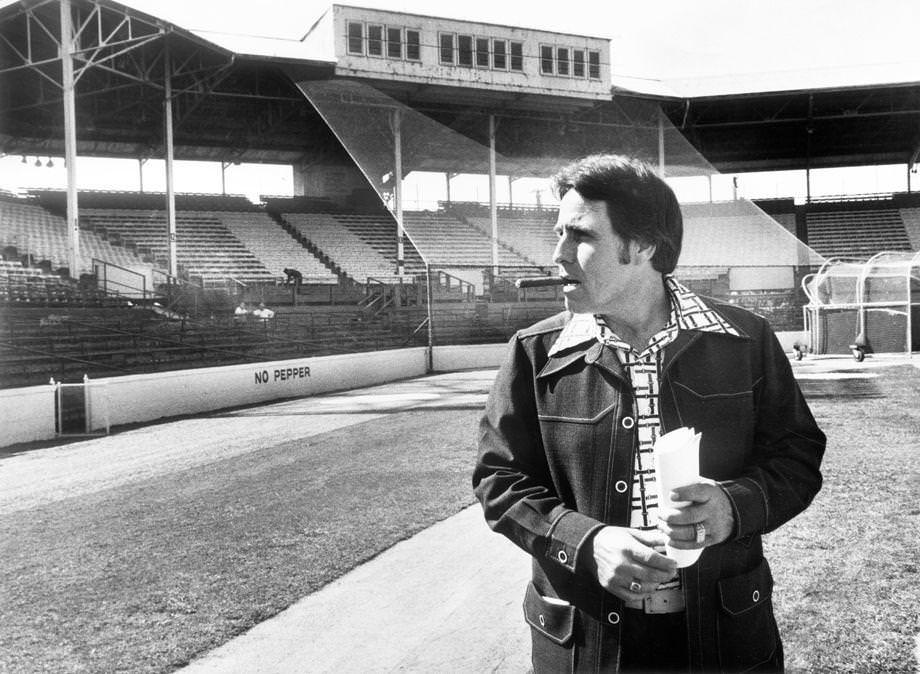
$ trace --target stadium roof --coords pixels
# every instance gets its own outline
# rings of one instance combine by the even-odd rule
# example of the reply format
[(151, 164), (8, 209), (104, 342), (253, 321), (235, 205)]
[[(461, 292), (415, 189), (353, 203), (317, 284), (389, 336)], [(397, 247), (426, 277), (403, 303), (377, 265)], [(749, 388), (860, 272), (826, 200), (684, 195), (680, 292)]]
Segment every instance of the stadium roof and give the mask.
[[(219, 31), (219, 15), (207, 27), (193, 26), (185, 17), (199, 2), (168, 3), (139, 1), (72, 0), (74, 7), (98, 8), (102, 24), (112, 30), (130, 18), (134, 31), (151, 39), (125, 54), (111, 53), (103, 67), (83, 70), (78, 99), (79, 155), (146, 157), (162, 155), (162, 61), (164, 44), (169, 43), (173, 60), (186, 66), (176, 77), (176, 158), (288, 163), (345, 160), (344, 150), (321, 118), (296, 87), (297, 82), (335, 77), (335, 58), (324, 45), (311, 39), (311, 28), (323, 13), (297, 3), (285, 3), (285, 14), (271, 17), (280, 28), (277, 35), (246, 35)], [(916, 59), (841, 68), (817, 67), (785, 71), (685, 74), (649, 78), (614, 70), (611, 98), (657, 98), (670, 119), (706, 158), (721, 170), (731, 171), (906, 162), (915, 157), (920, 141), (920, 71)], [(55, 0), (25, 0), (0, 8), (0, 70), (0, 152), (60, 155), (63, 135), (60, 95), (49, 83), (59, 78), (55, 44), (39, 31), (31, 36), (33, 49), (45, 49), (24, 68), (16, 66), (24, 52), (9, 47), (25, 44), (23, 17), (27, 14), (45, 23), (53, 34), (60, 8)], [(550, 96), (517, 96), (438, 85), (419, 87), (377, 81), (379, 89), (457, 131), (482, 141), (482, 122), (490, 112), (518, 120), (516, 130), (504, 124), (505, 142), (528, 143), (546, 132), (546, 126), (606, 114), (598, 104)], [(227, 13), (246, 10), (255, 22), (263, 3), (223, 3)], [(151, 15), (131, 6), (154, 8)]]

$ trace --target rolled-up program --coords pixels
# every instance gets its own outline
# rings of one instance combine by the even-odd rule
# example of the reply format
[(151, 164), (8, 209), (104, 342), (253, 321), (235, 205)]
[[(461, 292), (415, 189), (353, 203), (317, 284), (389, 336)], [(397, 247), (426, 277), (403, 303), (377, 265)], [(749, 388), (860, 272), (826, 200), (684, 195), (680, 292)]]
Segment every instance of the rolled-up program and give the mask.
[(570, 281), (559, 277), (533, 277), (531, 278), (520, 278), (515, 281), (515, 286), (518, 288), (526, 288), (550, 286), (560, 285), (564, 285)]
[[(653, 449), (656, 472), (659, 508), (679, 508), (687, 506), (691, 502), (670, 500), (670, 493), (673, 489), (695, 483), (699, 480), (699, 445), (701, 435), (691, 428), (681, 427), (662, 435), (655, 444)], [(666, 545), (666, 554), (677, 562), (681, 569), (695, 564), (701, 553), (702, 549), (692, 550), (675, 549)]]

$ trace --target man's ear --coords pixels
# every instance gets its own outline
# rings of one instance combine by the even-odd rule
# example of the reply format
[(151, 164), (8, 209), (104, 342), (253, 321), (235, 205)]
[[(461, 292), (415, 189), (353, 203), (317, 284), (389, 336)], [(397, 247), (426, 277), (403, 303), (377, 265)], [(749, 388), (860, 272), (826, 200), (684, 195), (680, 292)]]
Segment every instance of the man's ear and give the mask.
[(633, 261), (640, 263), (650, 261), (658, 248), (655, 244), (638, 240), (634, 240), (630, 242)]

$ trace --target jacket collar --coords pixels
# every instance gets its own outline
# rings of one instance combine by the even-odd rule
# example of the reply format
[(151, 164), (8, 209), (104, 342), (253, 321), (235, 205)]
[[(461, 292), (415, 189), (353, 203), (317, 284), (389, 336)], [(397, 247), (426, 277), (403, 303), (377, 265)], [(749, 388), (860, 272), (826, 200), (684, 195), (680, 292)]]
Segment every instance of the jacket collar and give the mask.
[[(737, 337), (748, 337), (745, 333), (728, 319), (723, 313), (712, 307), (696, 294), (679, 283), (675, 277), (669, 274), (663, 278), (671, 305), (671, 321), (676, 322), (680, 331), (714, 332)], [(581, 345), (584, 348), (600, 339), (600, 331), (596, 317), (592, 314), (573, 314), (548, 352), (550, 358)]]

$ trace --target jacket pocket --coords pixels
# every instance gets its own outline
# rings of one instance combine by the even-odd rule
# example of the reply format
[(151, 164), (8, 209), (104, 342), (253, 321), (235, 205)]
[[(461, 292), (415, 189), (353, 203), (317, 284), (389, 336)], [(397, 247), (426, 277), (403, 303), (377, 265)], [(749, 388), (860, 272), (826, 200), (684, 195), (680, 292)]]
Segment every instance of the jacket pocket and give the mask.
[(531, 581), (527, 588), (524, 601), (524, 616), (531, 629), (532, 645), (532, 660), (535, 673), (544, 672), (572, 672), (574, 664), (574, 649), (575, 607), (568, 603), (542, 596)]
[(773, 581), (767, 561), (763, 559), (759, 565), (752, 570), (741, 575), (720, 580), (718, 586), (720, 609), (718, 616), (718, 628), (719, 650), (722, 669), (726, 671), (745, 671), (769, 662), (778, 651), (779, 637), (771, 602)]
[(693, 428), (702, 434), (700, 465), (701, 475), (715, 479), (727, 479), (740, 473), (747, 458), (745, 451), (737, 451), (738, 447), (749, 448), (753, 444), (754, 421), (754, 396), (752, 390), (736, 390), (726, 387), (719, 391), (692, 387), (675, 380), (670, 388), (680, 424)]

